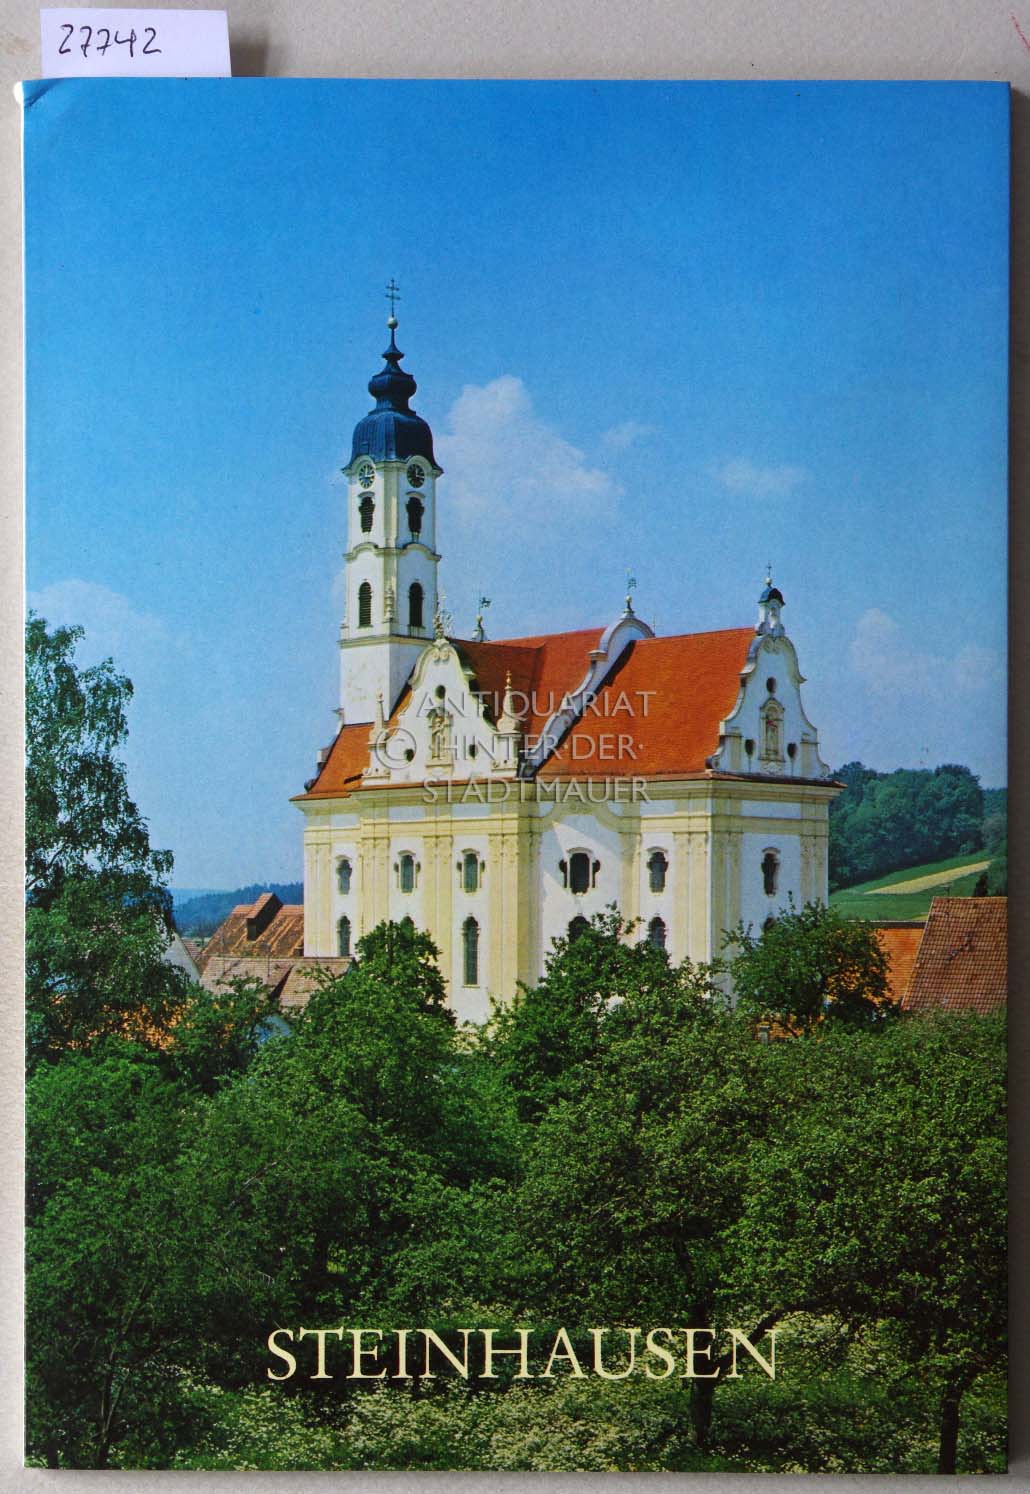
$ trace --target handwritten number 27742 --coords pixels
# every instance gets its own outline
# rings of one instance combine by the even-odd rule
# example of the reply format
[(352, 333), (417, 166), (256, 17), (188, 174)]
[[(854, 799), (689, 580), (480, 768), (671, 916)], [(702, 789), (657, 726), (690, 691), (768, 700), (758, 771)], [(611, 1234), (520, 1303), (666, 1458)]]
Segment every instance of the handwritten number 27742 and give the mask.
[[(83, 39), (78, 45), (83, 57), (87, 57), (91, 49), (103, 56), (111, 45), (128, 46), (128, 56), (134, 59), (139, 38), (133, 28), (125, 37), (116, 31), (113, 37), (107, 28), (102, 27), (94, 29), (87, 25), (82, 25), (78, 29)], [(159, 55), (162, 49), (156, 46), (156, 27), (143, 27), (144, 35), (140, 55)], [(58, 49), (59, 55), (71, 55), (71, 40), (76, 28), (68, 23), (63, 23), (61, 29), (66, 33)]]

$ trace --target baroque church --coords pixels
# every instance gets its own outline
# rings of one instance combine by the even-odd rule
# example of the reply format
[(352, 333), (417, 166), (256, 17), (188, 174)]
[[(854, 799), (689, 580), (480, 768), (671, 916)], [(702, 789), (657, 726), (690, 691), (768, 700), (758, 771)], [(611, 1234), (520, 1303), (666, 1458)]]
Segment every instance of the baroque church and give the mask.
[[(538, 979), (553, 939), (572, 934), (612, 903), (673, 960), (707, 961), (721, 951), (723, 931), (740, 922), (761, 928), (787, 904), (827, 898), (827, 807), (838, 790), (819, 754), (817, 732), (804, 712), (797, 655), (782, 622), (784, 598), (768, 576), (753, 625), (661, 638), (635, 613), (631, 602), (605, 627), (488, 641), (480, 617), (472, 638), (456, 637), (441, 601), (436, 526), (438, 496), (447, 501), (429, 425), (410, 407), (417, 382), (402, 366), (393, 314), (384, 365), (368, 382), (375, 406), (355, 426), (346, 475), (345, 611), (339, 634), (340, 682), (337, 734), (295, 802), (304, 817), (303, 964), (344, 961), (362, 935), (383, 920), (410, 919), (437, 944), (452, 1006), (460, 1019), (485, 1020), (490, 997), (511, 998), (519, 982)], [(241, 928), (294, 920), (299, 946), (301, 911), (264, 905), (237, 911)]]

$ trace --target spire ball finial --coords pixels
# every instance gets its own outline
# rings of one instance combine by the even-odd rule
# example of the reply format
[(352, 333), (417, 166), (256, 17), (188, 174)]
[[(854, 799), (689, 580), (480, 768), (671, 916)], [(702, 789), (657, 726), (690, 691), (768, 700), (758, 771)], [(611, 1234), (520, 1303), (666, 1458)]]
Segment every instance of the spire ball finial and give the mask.
[(397, 327), (399, 325), (398, 320), (395, 316), (391, 315), (386, 322), (389, 330), (394, 331)]

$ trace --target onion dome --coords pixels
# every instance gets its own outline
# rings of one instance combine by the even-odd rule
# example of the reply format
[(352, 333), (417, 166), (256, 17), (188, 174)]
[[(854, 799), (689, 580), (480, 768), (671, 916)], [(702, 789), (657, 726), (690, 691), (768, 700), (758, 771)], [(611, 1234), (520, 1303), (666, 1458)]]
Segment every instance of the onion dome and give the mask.
[(387, 324), (390, 329), (390, 345), (384, 353), (385, 366), (371, 377), (367, 388), (376, 402), (375, 406), (355, 427), (352, 444), (351, 463), (364, 456), (376, 461), (402, 461), (419, 454), (435, 464), (432, 433), (428, 424), (409, 408), (409, 402), (418, 388), (414, 377), (399, 365), (404, 354), (397, 347), (394, 333), (398, 320), (391, 315)]

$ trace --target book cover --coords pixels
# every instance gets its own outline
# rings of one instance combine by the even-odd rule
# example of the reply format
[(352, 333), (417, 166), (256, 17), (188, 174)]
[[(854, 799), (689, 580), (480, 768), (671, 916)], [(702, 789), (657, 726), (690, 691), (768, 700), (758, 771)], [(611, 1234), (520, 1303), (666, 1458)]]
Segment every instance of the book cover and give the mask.
[(1005, 85), (61, 80), (24, 85), (27, 423), (27, 1453), (29, 1464), (57, 1468), (939, 1473), (1005, 1471), (1006, 865), (1005, 636), (1009, 101)]

